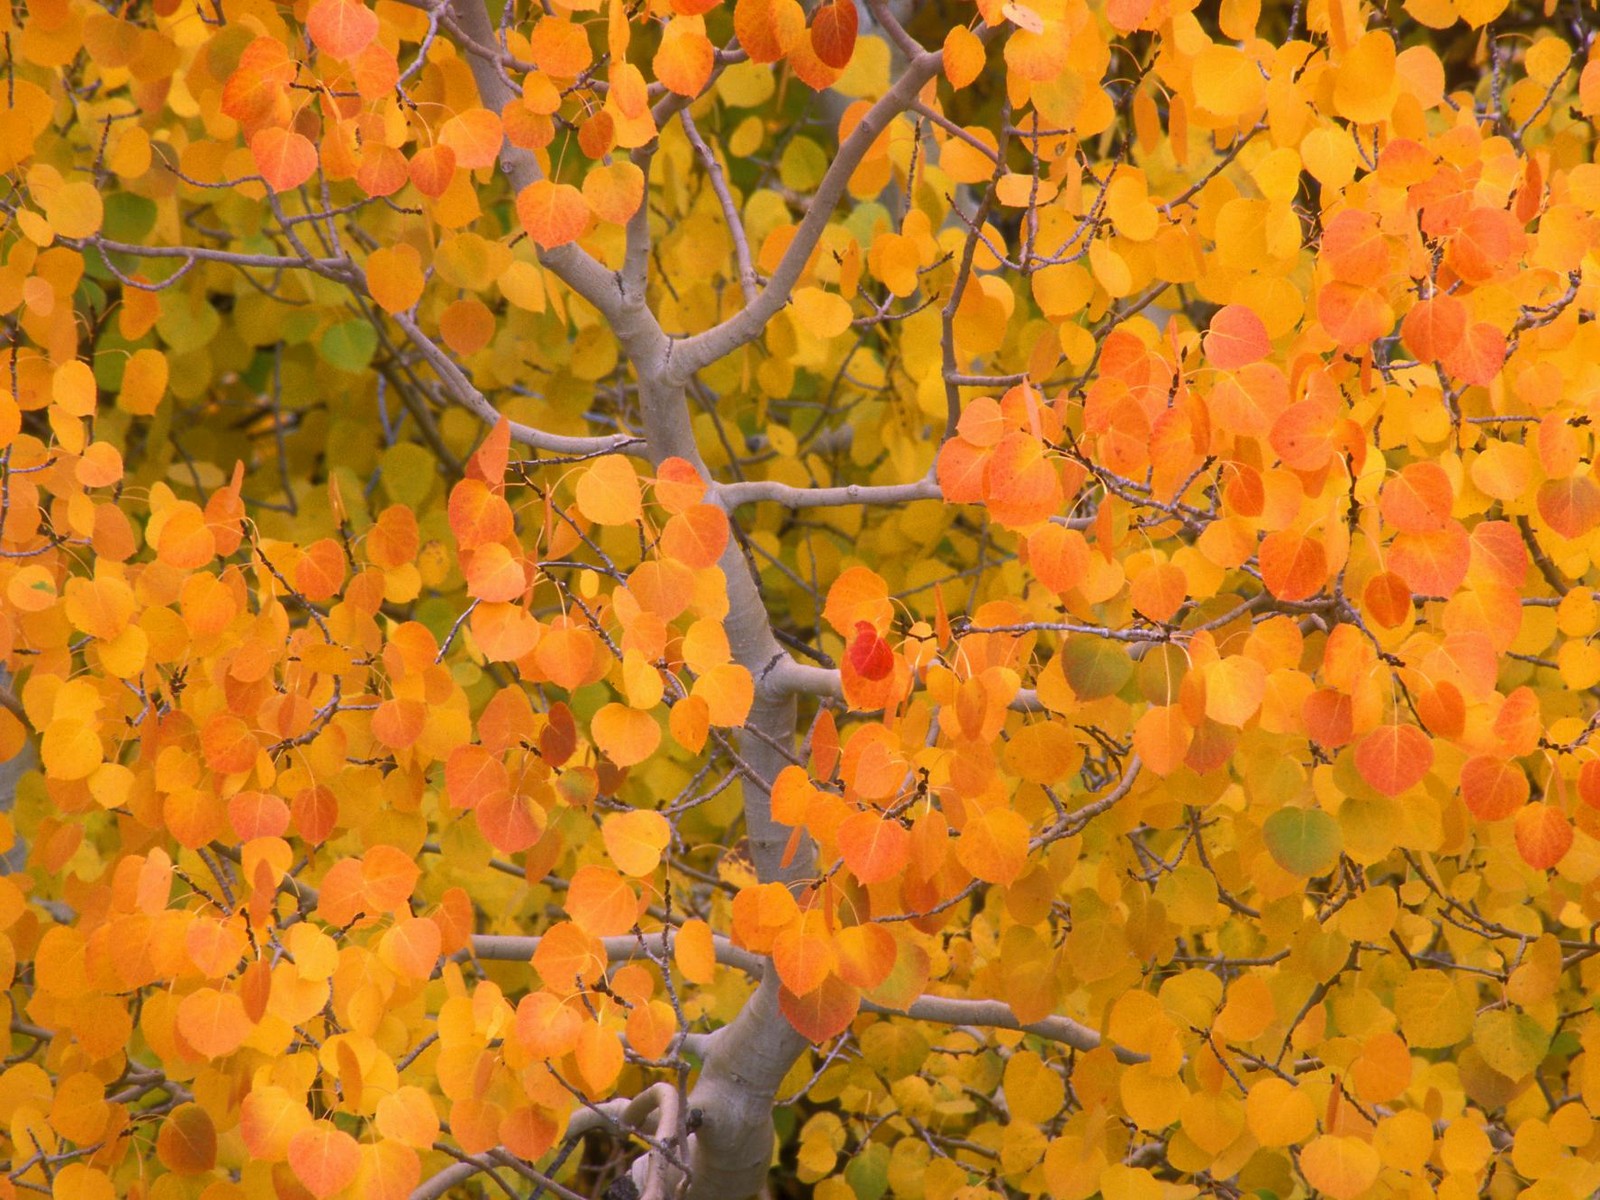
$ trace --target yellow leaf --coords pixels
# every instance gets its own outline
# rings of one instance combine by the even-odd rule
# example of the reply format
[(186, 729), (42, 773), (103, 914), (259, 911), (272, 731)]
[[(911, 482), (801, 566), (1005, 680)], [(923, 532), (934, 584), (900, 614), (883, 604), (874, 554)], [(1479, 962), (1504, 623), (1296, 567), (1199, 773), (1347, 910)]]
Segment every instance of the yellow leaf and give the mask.
[(670, 824), (658, 811), (636, 810), (630, 812), (609, 814), (602, 823), (602, 835), (610, 860), (625, 874), (636, 877), (648, 876), (655, 870), (672, 837)]
[(589, 520), (602, 525), (625, 525), (637, 521), (641, 515), (641, 492), (638, 477), (626, 458), (620, 455), (608, 455), (594, 461), (579, 479), (576, 489), (576, 497), (579, 510)]
[(394, 313), (410, 308), (421, 297), (425, 283), (420, 256), (415, 248), (404, 242), (374, 251), (368, 258), (365, 267), (367, 286), (374, 300), (387, 312)]
[(645, 182), (642, 170), (628, 160), (620, 159), (607, 166), (598, 166), (590, 169), (583, 181), (583, 196), (599, 219), (617, 225), (626, 224), (638, 210), (643, 201)]
[(591, 734), (598, 748), (619, 767), (635, 766), (654, 753), (660, 741), (661, 729), (652, 715), (617, 703), (609, 703), (601, 708), (591, 720)]
[(837, 293), (827, 292), (817, 287), (803, 287), (796, 290), (792, 299), (798, 327), (814, 337), (826, 339), (840, 336), (850, 327), (852, 312), (849, 302)]
[(1203, 109), (1219, 117), (1236, 118), (1252, 111), (1262, 104), (1266, 89), (1266, 81), (1256, 61), (1242, 50), (1230, 45), (1211, 44), (1204, 47), (1195, 58), (1192, 68), (1196, 103)]
[(1316, 1131), (1316, 1105), (1304, 1090), (1285, 1080), (1274, 1077), (1267, 1077), (1253, 1084), (1246, 1099), (1245, 1113), (1251, 1134), (1264, 1146), (1275, 1147), (1288, 1146), (1302, 1141)]
[(1325, 1135), (1315, 1139), (1302, 1150), (1300, 1157), (1301, 1171), (1312, 1186), (1336, 1200), (1352, 1200), (1363, 1193), (1376, 1180), (1381, 1164), (1377, 1153), (1370, 1144), (1358, 1138)]

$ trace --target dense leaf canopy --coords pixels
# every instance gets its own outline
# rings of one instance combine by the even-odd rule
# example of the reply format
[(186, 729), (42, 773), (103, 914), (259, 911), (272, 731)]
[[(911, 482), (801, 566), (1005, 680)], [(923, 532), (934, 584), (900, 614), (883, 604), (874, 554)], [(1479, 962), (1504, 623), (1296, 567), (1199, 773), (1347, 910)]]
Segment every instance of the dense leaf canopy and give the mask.
[(1600, 71), (1592, 0), (1220, 0), (640, 0), (154, 0), (36, 0), (0, 8), (0, 711), (0, 756), (12, 759), (11, 873), (0, 877), (0, 1006), (11, 1033), (0, 1075), (0, 1197), (327, 1200), (549, 1195), (741, 1200), (763, 1189), (826, 1200), (1590, 1197), (1600, 1190), (1600, 742), (1600, 484), (1594, 460), (1600, 405)]

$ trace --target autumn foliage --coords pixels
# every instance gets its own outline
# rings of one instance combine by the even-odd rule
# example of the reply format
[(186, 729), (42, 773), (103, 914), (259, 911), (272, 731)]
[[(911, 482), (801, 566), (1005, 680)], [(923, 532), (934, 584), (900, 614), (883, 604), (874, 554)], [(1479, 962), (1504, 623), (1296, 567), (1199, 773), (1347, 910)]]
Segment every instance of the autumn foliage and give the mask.
[(16, 760), (0, 890), (0, 1200), (437, 1200), (449, 1196), (867, 1200), (1590, 1197), (1600, 1189), (1600, 492), (1599, 17), (1591, 0), (1008, 0), (521, 0), (31, 1), (0, 13), (0, 758)]

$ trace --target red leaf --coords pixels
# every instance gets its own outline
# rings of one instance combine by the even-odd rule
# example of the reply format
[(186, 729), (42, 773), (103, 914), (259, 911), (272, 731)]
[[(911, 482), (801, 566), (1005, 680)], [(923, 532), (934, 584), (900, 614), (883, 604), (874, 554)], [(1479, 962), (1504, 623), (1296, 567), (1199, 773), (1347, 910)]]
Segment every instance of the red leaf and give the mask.
[(857, 35), (858, 17), (855, 5), (849, 0), (835, 0), (819, 8), (814, 17), (811, 30), (812, 47), (821, 61), (829, 67), (842, 69), (849, 65)]
[(816, 1044), (826, 1041), (845, 1031), (858, 1012), (860, 1000), (859, 991), (838, 976), (830, 974), (822, 984), (803, 997), (797, 997), (786, 987), (781, 987), (779, 994), (780, 1009), (797, 1031)]
[(851, 664), (862, 678), (872, 681), (880, 681), (892, 674), (894, 666), (894, 654), (887, 642), (878, 635), (873, 625), (866, 621), (858, 621), (857, 633), (848, 651)]

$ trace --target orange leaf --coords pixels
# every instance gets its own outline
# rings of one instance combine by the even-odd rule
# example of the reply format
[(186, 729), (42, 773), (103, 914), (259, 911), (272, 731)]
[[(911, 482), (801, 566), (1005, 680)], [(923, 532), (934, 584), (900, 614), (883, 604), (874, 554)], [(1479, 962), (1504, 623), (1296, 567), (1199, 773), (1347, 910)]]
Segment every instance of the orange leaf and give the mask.
[(1380, 494), (1380, 510), (1386, 522), (1402, 533), (1433, 533), (1445, 529), (1450, 520), (1454, 497), (1451, 481), (1443, 468), (1434, 463), (1414, 463), (1403, 468), (1399, 475), (1386, 481)]
[(590, 863), (579, 868), (572, 878), (566, 897), (566, 909), (577, 926), (594, 937), (614, 936), (628, 932), (638, 920), (638, 898), (626, 880), (614, 870)]
[(1320, 539), (1305, 536), (1290, 530), (1278, 530), (1266, 535), (1259, 548), (1258, 557), (1263, 582), (1274, 597), (1286, 601), (1301, 601), (1317, 594), (1328, 581), (1328, 564), (1325, 549)]
[(347, 1187), (355, 1179), (360, 1163), (358, 1143), (348, 1134), (336, 1128), (328, 1120), (320, 1120), (294, 1135), (288, 1145), (288, 1162), (295, 1176), (317, 1200), (324, 1200)]
[(1505, 363), (1508, 345), (1505, 335), (1493, 324), (1480, 321), (1471, 325), (1455, 348), (1444, 356), (1443, 364), (1450, 373), (1467, 384), (1488, 387), (1500, 373)]
[[(408, 1200), (421, 1181), (421, 1164), (415, 1149), (393, 1142), (379, 1142), (360, 1147), (361, 1161), (354, 1193), (366, 1200)], [(540, 1148), (524, 1152), (524, 1156), (534, 1161), (549, 1148), (547, 1144)], [(504, 1142), (516, 1152), (524, 1148), (513, 1147), (509, 1135)]]
[(580, 1032), (574, 1054), (582, 1079), (591, 1095), (603, 1094), (611, 1088), (620, 1073), (625, 1061), (621, 1043), (614, 1031), (594, 1023), (585, 1023)]
[(879, 629), (887, 628), (894, 616), (887, 585), (881, 576), (865, 567), (851, 567), (841, 573), (830, 587), (823, 613), (824, 619), (842, 636), (856, 633), (858, 622), (865, 621)]
[(1390, 546), (1387, 560), (1389, 568), (1414, 595), (1450, 596), (1465, 580), (1471, 561), (1469, 536), (1459, 522), (1452, 520), (1439, 532), (1397, 534)]
[(381, 703), (374, 711), (371, 725), (373, 736), (382, 744), (392, 750), (402, 750), (412, 746), (421, 735), (428, 719), (428, 708), (422, 701), (410, 699), (393, 699)]
[(786, 987), (781, 987), (779, 994), (780, 1009), (797, 1031), (814, 1043), (824, 1042), (843, 1032), (859, 1011), (860, 997), (859, 990), (836, 975), (829, 975), (821, 985), (803, 997), (797, 996)]
[(1382, 293), (1372, 288), (1334, 281), (1326, 285), (1317, 294), (1317, 315), (1327, 333), (1343, 348), (1360, 348), (1388, 334), (1393, 327), (1393, 312)]
[(504, 792), (485, 797), (474, 812), (478, 828), (490, 845), (504, 854), (515, 854), (538, 844), (544, 834), (548, 821), (545, 810), (526, 796), (517, 792)]
[(370, 848), (362, 857), (361, 874), (366, 909), (369, 914), (409, 912), (409, 899), (421, 875), (421, 869), (413, 858), (397, 847), (389, 845), (378, 845)]
[(346, 559), (342, 545), (333, 538), (324, 538), (307, 547), (303, 556), (295, 565), (294, 582), (296, 589), (307, 599), (315, 602), (328, 600), (337, 595), (344, 584), (346, 573)]
[(1541, 802), (1529, 803), (1516, 813), (1514, 825), (1515, 839), (1519, 853), (1527, 864), (1537, 870), (1548, 870), (1558, 865), (1571, 847), (1575, 837), (1572, 824), (1559, 809)]
[(1541, 484), (1536, 495), (1536, 502), (1539, 514), (1554, 532), (1565, 538), (1579, 539), (1600, 524), (1600, 487), (1586, 474), (1575, 474), (1565, 478), (1548, 480)]
[(884, 819), (872, 811), (861, 811), (852, 814), (841, 823), (836, 835), (845, 865), (862, 884), (875, 884), (891, 879), (907, 868), (910, 852), (910, 834), (897, 821)]
[(1180, 705), (1152, 705), (1139, 719), (1134, 728), (1133, 744), (1145, 765), (1157, 775), (1166, 776), (1181, 766), (1193, 740), (1194, 729), (1184, 717)]
[(504, 763), (481, 746), (469, 744), (455, 748), (446, 763), (445, 776), (446, 794), (452, 809), (474, 810), (483, 801), (508, 795), (510, 791), (510, 780)]
[(438, 1111), (434, 1106), (434, 1100), (419, 1086), (407, 1085), (388, 1094), (378, 1102), (378, 1113), (374, 1122), (383, 1136), (419, 1150), (430, 1150), (438, 1136)]
[(1029, 828), (1028, 822), (1019, 814), (1007, 808), (997, 808), (969, 817), (956, 846), (956, 858), (976, 877), (990, 883), (1008, 886), (1021, 874), (1027, 860)]
[(463, 550), (472, 549), (485, 544), (503, 541), (514, 534), (514, 520), (510, 507), (503, 497), (481, 480), (464, 478), (451, 489), (448, 507), (450, 528)]
[(442, 942), (439, 926), (432, 920), (424, 917), (407, 917), (399, 921), (384, 934), (379, 946), (379, 959), (402, 977), (417, 980), (427, 980), (438, 963)]
[(1478, 755), (1466, 761), (1461, 767), (1460, 784), (1462, 797), (1469, 810), (1481, 820), (1500, 820), (1516, 814), (1528, 800), (1531, 788), (1524, 772), (1512, 762), (1495, 755)]
[(805, 14), (797, 0), (736, 0), (734, 11), (734, 32), (740, 44), (749, 55), (752, 62), (763, 64), (775, 62), (784, 57), (806, 33)]
[(201, 746), (207, 766), (218, 774), (234, 774), (248, 771), (255, 765), (260, 747), (249, 726), (239, 718), (227, 713), (219, 713), (210, 718), (202, 729)]
[(523, 562), (501, 543), (491, 543), (462, 554), (462, 572), (466, 581), (468, 594), (476, 599), (489, 602), (510, 602), (520, 599), (528, 588), (528, 577)]
[(554, 683), (569, 690), (580, 686), (590, 679), (596, 652), (595, 638), (588, 630), (578, 626), (566, 625), (549, 628), (538, 643), (535, 656), (538, 667)]
[(177, 1107), (161, 1121), (156, 1140), (157, 1156), (164, 1166), (178, 1175), (199, 1175), (211, 1171), (216, 1164), (217, 1148), (217, 1134), (212, 1118), (204, 1108), (195, 1103), (186, 1103)]
[(257, 1083), (243, 1099), (240, 1111), (240, 1134), (246, 1148), (252, 1157), (268, 1162), (279, 1162), (286, 1158), (290, 1139), (311, 1123), (311, 1116), (304, 1104), (292, 1098), (284, 1087)]
[(819, 910), (812, 910), (780, 932), (774, 940), (772, 951), (773, 963), (785, 988), (797, 996), (804, 996), (822, 985), (836, 966), (836, 956)]
[(684, 512), (701, 501), (706, 491), (706, 482), (689, 462), (681, 458), (674, 457), (664, 460), (658, 467), (654, 488), (656, 501), (671, 513), (676, 514)]
[(497, 161), (503, 142), (503, 131), (500, 117), (491, 111), (478, 106), (456, 114), (445, 122), (439, 133), (439, 143), (453, 151), (456, 166), (469, 169), (492, 167)]
[(403, 187), (409, 178), (409, 165), (403, 153), (397, 148), (378, 143), (369, 143), (363, 147), (355, 178), (357, 185), (370, 196), (377, 197), (389, 196)]
[(666, 26), (652, 64), (656, 79), (668, 90), (678, 95), (690, 97), (699, 95), (709, 81), (715, 64), (715, 48), (697, 23), (683, 17), (673, 17)]
[(292, 190), (309, 179), (316, 169), (318, 160), (317, 151), (311, 142), (301, 134), (280, 128), (267, 128), (258, 132), (251, 138), (250, 149), (258, 171), (272, 189), (277, 192)]
[(362, 4), (351, 0), (317, 0), (307, 13), (305, 21), (307, 30), (318, 49), (336, 58), (349, 60), (365, 48), (377, 35), (379, 27), (378, 17)]
[(958, 25), (950, 29), (945, 38), (942, 49), (942, 63), (944, 72), (953, 88), (962, 89), (972, 83), (982, 71), (985, 64), (985, 53), (982, 41), (966, 27)]
[(1413, 306), (1401, 323), (1401, 337), (1421, 362), (1443, 362), (1460, 344), (1466, 332), (1468, 311), (1464, 302), (1452, 295), (1442, 292)]
[(709, 668), (693, 684), (692, 697), (705, 700), (708, 723), (722, 727), (738, 727), (744, 724), (754, 700), (754, 683), (748, 670), (734, 663), (723, 663)]
[(324, 785), (315, 785), (299, 790), (293, 799), (290, 812), (294, 830), (301, 839), (312, 845), (319, 845), (326, 840), (337, 824), (339, 813), (338, 801), (335, 793)]
[(1265, 324), (1253, 310), (1244, 305), (1230, 304), (1219, 309), (1212, 317), (1203, 339), (1206, 356), (1213, 366), (1223, 370), (1234, 370), (1264, 358), (1270, 350), (1270, 340)]
[(1433, 763), (1434, 753), (1431, 741), (1423, 731), (1412, 725), (1391, 725), (1380, 726), (1365, 737), (1355, 750), (1355, 764), (1363, 779), (1377, 790), (1389, 796), (1396, 796), (1418, 783), (1425, 777)]
[(1046, 457), (1042, 441), (1030, 433), (1014, 432), (1005, 436), (995, 448), (986, 465), (984, 497), (991, 517), (1006, 528), (1020, 529), (1040, 523), (1059, 512), (1064, 502), (1060, 476), (1053, 461)]
[(455, 151), (449, 146), (442, 143), (416, 150), (410, 161), (409, 174), (412, 183), (421, 194), (431, 199), (436, 199), (443, 195), (454, 179), (457, 164)]
[(220, 1058), (232, 1054), (254, 1030), (254, 1024), (249, 1020), (242, 998), (236, 994), (209, 987), (203, 987), (185, 997), (179, 1004), (177, 1012), (178, 1029), (187, 1043), (206, 1058)]
[(898, 946), (893, 935), (881, 924), (868, 923), (843, 928), (835, 935), (834, 946), (838, 959), (838, 974), (846, 983), (865, 989), (876, 988), (892, 973), (898, 956)]
[(537, 245), (546, 250), (575, 241), (588, 230), (590, 218), (590, 209), (581, 192), (569, 184), (557, 184), (547, 180), (539, 180), (520, 191), (517, 197), (516, 206), (519, 219), (525, 230)]
[(496, 318), (490, 309), (476, 298), (468, 297), (452, 302), (439, 316), (440, 333), (447, 346), (459, 356), (466, 357), (476, 353), (489, 343), (496, 329)]
[(697, 984), (710, 984), (714, 978), (715, 964), (715, 953), (712, 932), (708, 924), (700, 919), (690, 919), (679, 928), (673, 943), (674, 960), (680, 971), (689, 982)]
[(709, 733), (710, 721), (709, 703), (702, 697), (690, 696), (673, 705), (669, 714), (669, 728), (674, 739), (684, 748), (696, 754), (702, 749)]
[(713, 505), (696, 504), (670, 518), (662, 533), (660, 550), (663, 555), (696, 571), (709, 569), (717, 564), (727, 546), (729, 535), (727, 518), (722, 510)]
[(1318, 247), (1320, 260), (1331, 269), (1334, 278), (1348, 284), (1374, 286), (1380, 283), (1389, 266), (1389, 250), (1375, 214), (1359, 207), (1344, 208), (1326, 221)]

